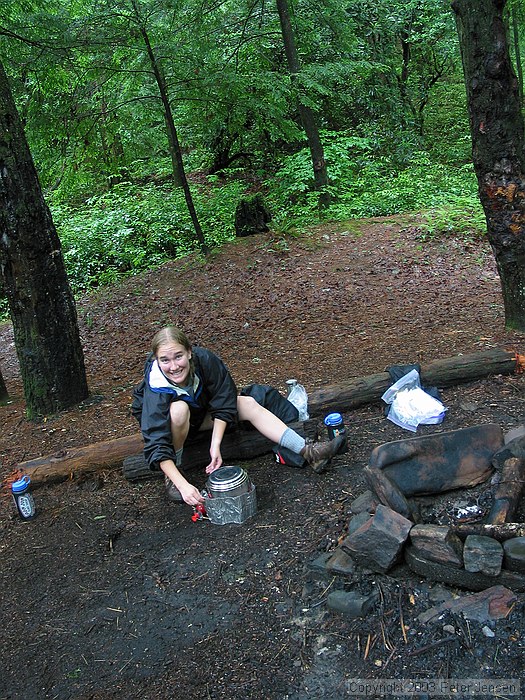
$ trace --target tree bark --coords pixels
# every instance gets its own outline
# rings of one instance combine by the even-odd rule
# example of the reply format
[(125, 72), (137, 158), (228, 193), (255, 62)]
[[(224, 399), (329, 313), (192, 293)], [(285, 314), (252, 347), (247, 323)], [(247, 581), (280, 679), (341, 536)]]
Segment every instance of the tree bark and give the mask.
[(518, 92), (520, 100), (520, 103), (523, 103), (523, 71), (521, 63), (521, 55), (519, 29), (519, 20), (515, 5), (511, 8), (511, 19), (513, 38), (515, 60), (518, 82)]
[[(298, 97), (298, 108), (309, 145), (313, 167), (315, 189), (321, 191), (319, 203), (324, 206), (330, 203), (330, 195), (325, 189), (328, 183), (328, 178), (326, 162), (324, 156), (324, 151), (320, 137), (315, 115), (312, 109), (304, 104), (300, 97)], [(290, 19), (288, 0), (276, 0), (287, 61), (292, 82), (295, 80), (300, 71), (300, 64), (294, 35)]]
[(511, 64), (506, 27), (503, 17), (506, 0), (453, 0), (452, 7), (455, 13), (465, 79), (474, 165), (478, 183), (480, 200), (487, 220), (487, 233), (495, 258), (500, 278), (504, 303), (506, 327), (525, 331), (525, 177), (524, 123), (520, 104), (519, 85)]
[(6, 401), (9, 397), (6, 385), (2, 375), (1, 368), (0, 371), (0, 403)]
[(15, 342), (23, 383), (28, 417), (53, 413), (78, 403), (88, 396), (88, 392), (82, 348), (80, 342), (75, 304), (65, 271), (60, 242), (49, 210), (44, 200), (37, 174), (3, 66), (0, 63), (0, 261), (2, 278), (13, 324)]

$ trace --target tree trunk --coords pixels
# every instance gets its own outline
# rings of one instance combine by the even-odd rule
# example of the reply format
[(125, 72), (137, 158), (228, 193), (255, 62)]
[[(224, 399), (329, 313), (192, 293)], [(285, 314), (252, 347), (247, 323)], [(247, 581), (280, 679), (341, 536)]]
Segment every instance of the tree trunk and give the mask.
[(501, 283), (507, 327), (525, 331), (525, 232), (524, 125), (521, 111), (518, 81), (511, 65), (506, 29), (503, 16), (506, 0), (454, 0), (452, 7), (455, 13), (465, 79), (472, 145), (474, 166), (478, 182), (480, 200), (486, 216), (488, 238), (494, 253)]
[(0, 62), (0, 259), (3, 282), (13, 324), (15, 342), (24, 388), (28, 417), (53, 413), (78, 403), (88, 396), (88, 391), (82, 350), (80, 342), (75, 304), (67, 279), (59, 240), (48, 208), (44, 200), (36, 171), (4, 69)]
[(195, 208), (188, 181), (185, 172), (181, 149), (170, 103), (168, 93), (167, 84), (150, 42), (148, 33), (140, 17), (136, 2), (133, 0), (133, 7), (151, 66), (159, 91), (163, 107), (171, 158), (172, 159), (174, 180), (175, 185), (183, 189), (186, 203), (194, 228), (197, 240), (203, 255), (207, 255), (209, 251)]
[(518, 91), (521, 105), (523, 102), (523, 71), (521, 63), (521, 55), (519, 31), (519, 21), (515, 5), (511, 10), (511, 18), (513, 38), (515, 60), (518, 82)]
[[(321, 191), (319, 203), (324, 206), (328, 205), (331, 197), (326, 189), (328, 182), (327, 168), (323, 148), (318, 129), (314, 112), (311, 108), (303, 104), (300, 97), (298, 97), (298, 108), (309, 145), (313, 166), (315, 189)], [(276, 0), (287, 61), (292, 81), (294, 81), (300, 70), (300, 64), (290, 19), (288, 0)]]
[(0, 403), (5, 402), (9, 397), (6, 385), (2, 375), (1, 368), (0, 371)]

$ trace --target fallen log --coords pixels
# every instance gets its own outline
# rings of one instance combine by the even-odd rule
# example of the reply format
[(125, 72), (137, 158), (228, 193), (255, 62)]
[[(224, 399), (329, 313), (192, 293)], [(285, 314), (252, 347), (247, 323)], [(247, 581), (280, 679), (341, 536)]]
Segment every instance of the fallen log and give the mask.
[(466, 539), (467, 536), (476, 535), (490, 537), (502, 542), (513, 538), (525, 536), (525, 523), (516, 523), (508, 522), (506, 523), (498, 523), (494, 524), (488, 523), (466, 523), (450, 526), (450, 531), (462, 539)]
[(86, 474), (106, 468), (110, 468), (122, 462), (127, 456), (140, 452), (143, 445), (142, 435), (139, 433), (129, 436), (63, 450), (57, 453), (23, 462), (18, 464), (17, 471), (30, 476), (32, 484), (36, 485), (48, 482), (62, 481), (80, 474)]
[[(225, 463), (254, 458), (271, 452), (273, 443), (255, 430), (239, 429), (230, 433), (226, 433), (221, 444), (221, 454)], [(182, 468), (188, 471), (206, 466), (210, 460), (209, 449), (210, 445), (211, 431), (204, 431), (192, 440), (185, 443), (182, 464)], [(143, 453), (126, 457), (123, 461), (123, 474), (125, 478), (131, 481), (164, 475), (159, 471), (151, 472), (142, 454)], [(289, 427), (295, 430), (304, 437), (315, 439), (317, 435), (317, 421), (311, 419), (307, 421), (290, 424)]]
[(490, 511), (487, 517), (487, 522), (491, 524), (501, 524), (512, 520), (520, 501), (524, 486), (525, 470), (525, 460), (517, 457), (511, 457), (504, 462), (503, 468), (501, 474), (501, 480), (494, 493), (494, 500)]
[[(56, 481), (122, 463), (124, 459), (136, 455), (139, 464), (142, 447), (142, 436), (138, 433), (131, 436), (62, 451), (55, 454), (20, 463), (16, 470), (29, 474), (35, 484), (51, 481)], [(422, 385), (444, 387), (494, 374), (512, 374), (525, 368), (525, 358), (512, 351), (493, 349), (467, 355), (437, 360), (421, 368)], [(318, 416), (331, 411), (344, 412), (361, 405), (379, 400), (392, 381), (387, 371), (377, 374), (354, 379), (347, 383), (328, 386), (309, 394), (309, 411), (311, 416)], [(225, 437), (223, 457), (229, 461), (243, 458), (242, 453), (252, 458), (271, 451), (271, 444), (254, 431), (248, 431), (249, 435), (241, 440), (241, 445), (232, 439), (234, 432)], [(195, 452), (201, 455), (205, 438), (201, 438), (202, 445)], [(184, 451), (188, 460), (191, 453), (189, 449)], [(132, 472), (136, 477), (136, 465), (132, 465)]]
[[(50, 456), (37, 458), (19, 464), (17, 469), (23, 473), (29, 475), (34, 485), (62, 481), (80, 474), (87, 474), (105, 468), (110, 468), (123, 463), (128, 465), (124, 476), (130, 480), (149, 477), (162, 476), (161, 472), (152, 472), (146, 464), (142, 454), (143, 441), (141, 433), (130, 436), (62, 451)], [(221, 447), (221, 453), (225, 462), (256, 457), (271, 452), (272, 443), (255, 430), (246, 430), (240, 429), (225, 434)], [(195, 439), (186, 443), (184, 451), (183, 468), (196, 468), (205, 466), (210, 462), (209, 448), (211, 431), (204, 431)], [(289, 425), (305, 437), (314, 437), (317, 430), (317, 421), (310, 420)]]
[[(496, 374), (512, 374), (525, 370), (525, 357), (513, 351), (498, 349), (491, 349), (485, 351), (438, 360), (421, 367), (420, 378), (423, 386), (435, 386), (442, 388)], [(358, 378), (341, 384), (324, 387), (309, 394), (309, 411), (311, 415), (319, 415), (329, 411), (343, 412), (367, 403), (378, 401), (393, 382), (388, 371)]]

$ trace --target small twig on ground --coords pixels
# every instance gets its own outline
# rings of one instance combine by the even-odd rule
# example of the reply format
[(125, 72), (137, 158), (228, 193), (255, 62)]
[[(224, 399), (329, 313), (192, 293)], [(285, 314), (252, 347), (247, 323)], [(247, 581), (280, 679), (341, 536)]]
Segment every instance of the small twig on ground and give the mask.
[(440, 645), (457, 639), (457, 635), (451, 635), (424, 646), (420, 647), (417, 649), (407, 653), (407, 656), (411, 657), (427, 651), (435, 647)]
[(397, 650), (397, 647), (394, 647), (391, 652), (385, 663), (382, 668), (383, 672), (384, 671), (392, 659)]
[(274, 662), (279, 656), (286, 647), (288, 645), (284, 644), (283, 644), (277, 653), (271, 660), (271, 662)]
[(131, 662), (133, 658), (134, 657), (129, 657), (131, 658), (127, 660), (123, 666), (119, 669), (118, 673), (120, 674)]
[(402, 633), (405, 644), (407, 644), (408, 643), (404, 621), (402, 607), (401, 594), (401, 590), (400, 588), (398, 598), (399, 616), (401, 628)]
[(334, 577), (328, 586), (322, 592), (320, 597), (323, 598), (334, 583), (336, 579), (335, 577)]
[(380, 622), (382, 636), (384, 647), (390, 651), (394, 648), (392, 644), (389, 639), (385, 626), (383, 619), (381, 619)]

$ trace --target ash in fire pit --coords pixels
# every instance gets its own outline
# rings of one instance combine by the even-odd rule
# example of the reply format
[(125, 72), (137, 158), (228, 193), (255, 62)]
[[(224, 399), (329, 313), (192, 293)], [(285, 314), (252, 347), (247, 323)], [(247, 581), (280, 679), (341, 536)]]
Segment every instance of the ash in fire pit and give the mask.
[(494, 423), (432, 436), (386, 443), (373, 450), (366, 472), (371, 491), (353, 504), (355, 518), (350, 521), (348, 537), (340, 544), (341, 549), (356, 562), (374, 571), (385, 572), (400, 560), (402, 552), (411, 570), (428, 578), (478, 591), (496, 584), (502, 584), (516, 590), (525, 590), (525, 524), (511, 522), (521, 497), (525, 472), (525, 430), (505, 444), (501, 428)]
[(418, 522), (452, 526), (469, 523), (479, 523), (484, 522), (492, 507), (494, 499), (494, 485), (491, 479), (489, 484), (483, 484), (468, 490), (460, 489), (442, 494), (414, 499), (413, 507)]

